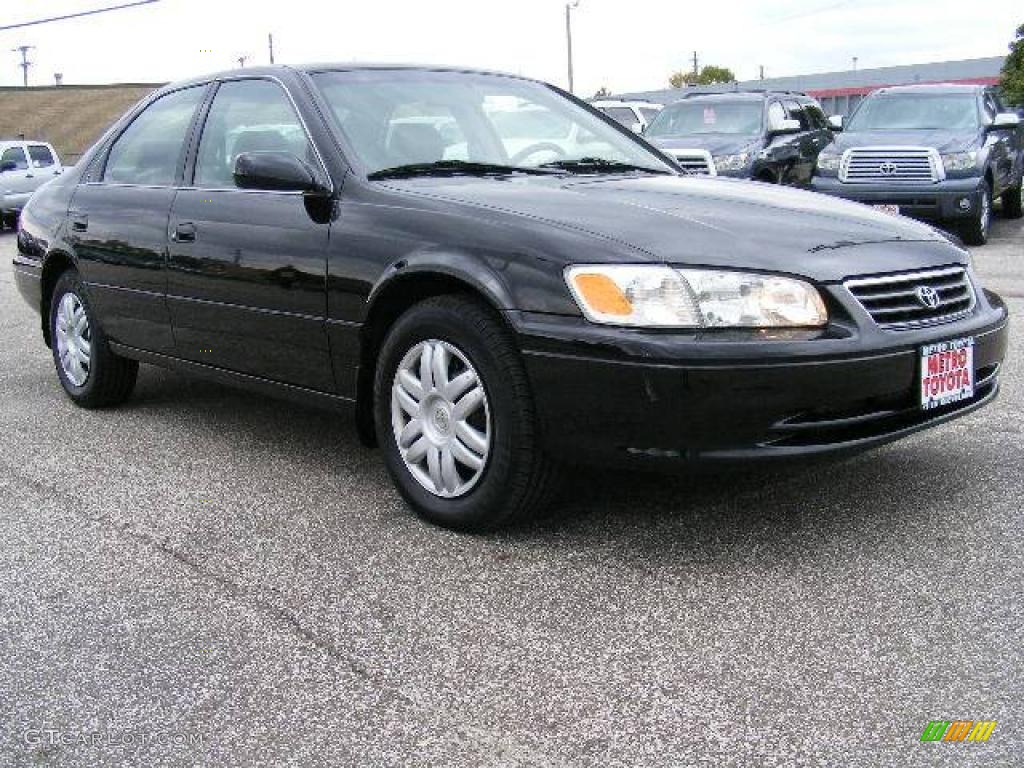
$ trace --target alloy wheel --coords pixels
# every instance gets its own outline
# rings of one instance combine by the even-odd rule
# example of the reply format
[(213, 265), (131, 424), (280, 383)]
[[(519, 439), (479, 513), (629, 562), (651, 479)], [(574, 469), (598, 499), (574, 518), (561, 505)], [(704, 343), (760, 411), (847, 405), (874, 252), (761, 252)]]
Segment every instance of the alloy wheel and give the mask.
[(486, 469), (492, 441), (490, 412), (484, 383), (467, 357), (457, 348), (445, 341), (430, 339), (416, 343), (403, 357), (395, 373), (392, 385), (391, 410), (392, 425), (397, 448), (407, 468), (420, 485), (430, 493), (443, 498), (455, 498), (465, 495), (476, 485)]
[(74, 386), (81, 387), (87, 382), (91, 369), (92, 334), (85, 308), (80, 298), (72, 292), (68, 292), (62, 297), (57, 311), (55, 327), (58, 356), (63, 373)]

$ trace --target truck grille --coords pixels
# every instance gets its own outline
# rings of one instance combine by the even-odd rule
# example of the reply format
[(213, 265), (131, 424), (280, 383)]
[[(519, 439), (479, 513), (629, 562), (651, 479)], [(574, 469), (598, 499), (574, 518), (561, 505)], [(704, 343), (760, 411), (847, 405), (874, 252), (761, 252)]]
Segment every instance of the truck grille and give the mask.
[(842, 183), (875, 183), (879, 182), (914, 183), (935, 183), (944, 177), (944, 171), (941, 159), (935, 149), (908, 147), (865, 147), (851, 149), (844, 152), (839, 169), (839, 178)]
[(935, 270), (865, 278), (846, 281), (845, 286), (879, 326), (894, 328), (919, 326), (946, 322), (965, 315), (973, 309), (975, 302), (974, 290), (964, 268), (952, 267)]
[(672, 149), (674, 150), (664, 150), (669, 154), (674, 156), (678, 163), (688, 175), (717, 175), (712, 156), (705, 150)]

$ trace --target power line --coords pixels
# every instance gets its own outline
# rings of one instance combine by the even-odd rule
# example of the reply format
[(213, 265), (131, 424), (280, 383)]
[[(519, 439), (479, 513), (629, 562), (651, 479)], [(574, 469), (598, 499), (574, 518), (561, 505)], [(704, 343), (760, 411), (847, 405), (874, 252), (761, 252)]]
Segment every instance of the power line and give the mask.
[(160, 0), (137, 0), (136, 2), (132, 2), (59, 16), (7, 25), (0, 26), (0, 31), (3, 31), (55, 22), (99, 14), (108, 12), (160, 2)]

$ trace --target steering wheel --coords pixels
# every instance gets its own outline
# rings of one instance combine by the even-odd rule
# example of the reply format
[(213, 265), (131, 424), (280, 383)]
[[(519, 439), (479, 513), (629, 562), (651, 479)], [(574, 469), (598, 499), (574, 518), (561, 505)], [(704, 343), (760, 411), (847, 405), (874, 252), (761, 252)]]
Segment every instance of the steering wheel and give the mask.
[(549, 152), (555, 155), (555, 160), (565, 159), (566, 153), (558, 145), (551, 142), (539, 142), (528, 146), (513, 155), (509, 160), (510, 164), (515, 165), (519, 165), (525, 159), (533, 155), (544, 151)]

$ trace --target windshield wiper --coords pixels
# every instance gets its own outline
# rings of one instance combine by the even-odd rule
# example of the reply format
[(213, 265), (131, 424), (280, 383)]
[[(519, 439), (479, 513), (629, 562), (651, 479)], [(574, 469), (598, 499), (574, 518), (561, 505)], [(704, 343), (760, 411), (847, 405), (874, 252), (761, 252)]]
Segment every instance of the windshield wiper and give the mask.
[(538, 167), (545, 169), (558, 169), (572, 172), (595, 173), (612, 172), (610, 173), (637, 171), (657, 174), (668, 175), (670, 171), (611, 160), (598, 157), (585, 157), (573, 160), (558, 160), (542, 164)]
[(416, 163), (401, 165), (383, 169), (370, 173), (368, 178), (372, 180), (390, 178), (397, 178), (419, 176), (464, 174), (469, 175), (505, 175), (517, 173), (540, 175), (548, 175), (553, 172), (542, 168), (514, 166), (491, 163), (456, 160), (441, 160), (434, 162)]

